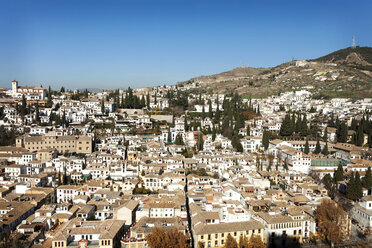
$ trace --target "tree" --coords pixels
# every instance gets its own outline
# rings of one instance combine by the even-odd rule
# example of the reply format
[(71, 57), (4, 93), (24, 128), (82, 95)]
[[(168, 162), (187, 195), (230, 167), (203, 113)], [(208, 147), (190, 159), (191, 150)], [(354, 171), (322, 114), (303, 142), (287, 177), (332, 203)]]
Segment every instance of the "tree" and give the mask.
[(327, 156), (329, 153), (328, 149), (328, 145), (327, 142), (322, 151), (322, 154)]
[(326, 126), (323, 137), (323, 142), (327, 142), (328, 140), (328, 130)]
[(239, 248), (248, 248), (248, 244), (249, 246), (248, 241), (246, 235), (242, 236), (244, 235), (240, 235), (239, 240)]
[(354, 188), (355, 186), (355, 194), (356, 200), (358, 200), (362, 198), (363, 196), (363, 191), (362, 184), (359, 172), (357, 171), (355, 175)]
[(332, 182), (333, 184), (333, 179), (329, 173), (327, 173), (322, 179), (323, 183), (328, 187), (331, 186)]
[(216, 130), (215, 125), (213, 125), (212, 130), (212, 141), (215, 141), (216, 137)]
[(230, 233), (227, 236), (224, 247), (227, 248), (238, 248), (238, 245), (235, 239), (232, 237)]
[(22, 101), (20, 113), (23, 117), (24, 116), (27, 114), (27, 104), (26, 99), (24, 95), (22, 95)]
[(182, 135), (180, 134), (181, 133), (177, 134), (175, 141), (175, 144), (178, 145), (184, 145), (184, 143)]
[(101, 103), (101, 113), (104, 114), (105, 112), (104, 98), (102, 98)]
[(266, 248), (266, 247), (261, 238), (261, 236), (257, 235), (252, 235), (250, 239), (249, 240), (248, 244), (248, 248)]
[(306, 154), (309, 154), (310, 151), (309, 146), (308, 139), (306, 139), (304, 150), (305, 155)]
[(269, 146), (269, 138), (270, 134), (269, 132), (265, 130), (263, 133), (262, 139), (262, 143), (264, 147), (265, 150), (267, 150)]
[(347, 184), (346, 193), (346, 197), (353, 200), (356, 199), (355, 194), (355, 181), (354, 172), (352, 172), (348, 182)]
[(39, 110), (38, 101), (35, 106), (35, 121), (38, 123), (40, 123), (40, 117)]
[(198, 247), (196, 248), (205, 248), (204, 243), (200, 241), (198, 241)]
[(65, 92), (65, 88), (62, 86), (60, 90), (61, 93), (64, 93)]
[(314, 154), (318, 154), (322, 151), (321, 150), (320, 144), (318, 139), (317, 138), (316, 148), (315, 146)]
[(301, 135), (304, 136), (308, 135), (309, 131), (308, 130), (308, 125), (306, 115), (304, 115), (301, 123), (302, 127), (301, 128)]
[(292, 126), (291, 119), (289, 112), (288, 112), (285, 117), (282, 123), (280, 130), (280, 135), (283, 136), (290, 136), (293, 132)]
[(250, 125), (248, 125), (246, 129), (247, 129), (247, 136), (250, 136), (251, 134)]
[(356, 143), (354, 143), (358, 146), (362, 146), (364, 143), (364, 135), (363, 126), (361, 125), (359, 125), (356, 132)]
[(200, 133), (197, 141), (197, 150), (200, 151), (204, 149), (204, 144), (203, 135), (204, 134)]
[(234, 148), (239, 152), (243, 152), (243, 148), (239, 138), (237, 135), (234, 135), (231, 140), (231, 143), (233, 147)]
[(315, 212), (315, 216), (317, 223), (317, 225), (321, 228), (322, 232), (325, 236), (326, 240), (331, 243), (331, 247), (334, 243), (343, 241), (346, 235), (346, 230), (343, 228), (347, 228), (347, 224), (348, 220), (345, 212), (342, 207), (331, 200), (325, 199), (317, 208)]
[(344, 172), (343, 168), (341, 164), (339, 164), (336, 172), (335, 179), (336, 182), (343, 181), (344, 179)]
[(356, 172), (354, 176), (354, 172), (352, 172), (352, 173), (349, 180), (347, 184), (346, 192), (346, 196), (350, 199), (354, 201), (358, 200), (363, 196), (362, 187), (362, 183), (360, 179), (360, 175), (359, 172)]
[(209, 98), (208, 103), (208, 112), (209, 118), (212, 118), (213, 117), (212, 104), (211, 100)]
[(168, 129), (167, 142), (170, 143), (172, 142), (172, 135), (169, 127)]
[(146, 238), (147, 245), (151, 248), (188, 248), (189, 246), (187, 243), (187, 237), (181, 232), (180, 232), (175, 228), (172, 229), (168, 231), (165, 231), (157, 227), (155, 227), (150, 234), (147, 235)]
[(372, 187), (372, 178), (371, 167), (368, 167), (368, 168), (365, 175), (362, 179), (362, 186), (368, 190), (370, 190)]

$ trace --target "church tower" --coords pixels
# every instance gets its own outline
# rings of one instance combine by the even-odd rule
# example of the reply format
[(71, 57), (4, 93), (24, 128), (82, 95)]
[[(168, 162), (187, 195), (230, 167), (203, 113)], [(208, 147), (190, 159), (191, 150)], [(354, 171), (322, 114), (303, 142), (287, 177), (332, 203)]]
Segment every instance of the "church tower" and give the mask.
[(15, 94), (17, 93), (18, 89), (18, 81), (14, 80), (12, 82), (12, 93)]

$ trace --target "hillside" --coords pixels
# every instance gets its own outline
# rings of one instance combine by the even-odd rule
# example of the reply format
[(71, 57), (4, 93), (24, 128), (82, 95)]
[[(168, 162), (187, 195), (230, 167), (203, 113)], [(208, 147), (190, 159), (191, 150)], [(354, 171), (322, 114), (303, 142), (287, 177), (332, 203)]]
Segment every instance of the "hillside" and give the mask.
[(344, 97), (370, 97), (372, 94), (372, 47), (356, 47), (355, 49), (351, 48), (342, 49), (322, 57), (312, 60), (301, 60), (288, 62), (272, 68), (259, 68), (241, 67), (225, 72), (213, 75), (196, 77), (184, 82), (179, 83), (180, 86), (194, 85), (192, 88), (197, 91), (215, 93), (223, 93), (229, 91), (236, 91), (242, 95), (251, 95), (255, 97), (264, 97), (269, 95), (276, 94), (286, 91), (306, 88), (311, 91), (317, 96), (321, 98)]
[(350, 47), (343, 49), (339, 50), (314, 60), (313, 61), (329, 63), (334, 63), (346, 65), (363, 70), (367, 70), (372, 71), (372, 47), (360, 47), (358, 46), (354, 48)]

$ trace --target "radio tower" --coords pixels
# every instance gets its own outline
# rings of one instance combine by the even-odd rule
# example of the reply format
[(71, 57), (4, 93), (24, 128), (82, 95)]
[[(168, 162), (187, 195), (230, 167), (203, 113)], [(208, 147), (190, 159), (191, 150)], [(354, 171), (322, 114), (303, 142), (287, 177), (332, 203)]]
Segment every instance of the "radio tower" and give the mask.
[(353, 36), (352, 39), (352, 48), (355, 49), (356, 48), (355, 41), (355, 36)]

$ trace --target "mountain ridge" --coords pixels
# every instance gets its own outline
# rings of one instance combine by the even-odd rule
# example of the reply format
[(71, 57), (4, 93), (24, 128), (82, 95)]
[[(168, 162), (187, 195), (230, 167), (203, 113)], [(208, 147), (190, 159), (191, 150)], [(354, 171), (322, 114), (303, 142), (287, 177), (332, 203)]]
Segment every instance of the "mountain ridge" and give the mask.
[(236, 91), (240, 94), (245, 95), (254, 95), (258, 97), (262, 97), (274, 94), (278, 94), (284, 91), (306, 88), (312, 91), (316, 94), (331, 97), (337, 97), (337, 95), (348, 97), (367, 97), (372, 95), (372, 47), (348, 47), (315, 59), (290, 61), (273, 67), (265, 68), (240, 67), (227, 71), (211, 75), (195, 77), (187, 81), (178, 83), (179, 86), (195, 85), (194, 90), (219, 93), (231, 91)]

